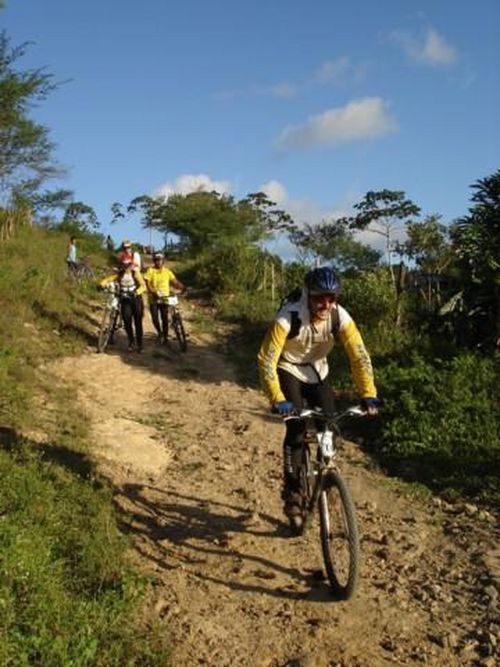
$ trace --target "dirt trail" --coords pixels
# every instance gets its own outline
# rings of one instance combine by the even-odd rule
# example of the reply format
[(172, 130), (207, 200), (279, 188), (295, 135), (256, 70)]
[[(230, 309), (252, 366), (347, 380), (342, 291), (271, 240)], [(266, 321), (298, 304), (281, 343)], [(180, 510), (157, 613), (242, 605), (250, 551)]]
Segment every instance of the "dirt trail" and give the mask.
[(316, 573), (322, 566), (317, 526), (304, 537), (290, 537), (283, 519), (279, 497), (282, 425), (268, 415), (267, 406), (259, 392), (238, 385), (231, 365), (208, 336), (197, 334), (187, 311), (190, 348), (185, 356), (172, 347), (158, 347), (149, 333), (143, 355), (126, 353), (123, 338), (113, 352), (101, 355), (90, 351), (81, 357), (63, 360), (55, 366), (61, 377), (77, 382), (79, 397), (92, 422), (95, 451), (103, 472), (112, 479), (125, 530), (133, 534), (136, 562), (157, 579), (147, 613), (162, 620), (172, 637), (174, 667), (198, 665), (260, 667), (371, 667), (381, 665), (497, 665), (499, 559), (498, 540), (495, 547), (495, 518), (473, 506), (450, 506), (437, 499), (423, 503), (383, 476), (355, 444), (345, 444), (343, 468), (358, 507), (363, 553), (363, 566), (359, 593), (353, 601), (333, 602), (327, 585)]

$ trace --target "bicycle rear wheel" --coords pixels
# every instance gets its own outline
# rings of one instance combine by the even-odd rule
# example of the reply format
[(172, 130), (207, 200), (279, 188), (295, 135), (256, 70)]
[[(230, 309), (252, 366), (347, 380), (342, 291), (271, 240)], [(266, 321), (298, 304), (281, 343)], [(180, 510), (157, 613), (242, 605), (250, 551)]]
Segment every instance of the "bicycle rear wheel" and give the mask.
[(80, 274), (80, 279), (95, 280), (96, 276), (93, 270), (90, 266), (84, 265), (81, 267)]
[(321, 544), (328, 578), (336, 597), (346, 600), (352, 597), (355, 593), (358, 581), (360, 565), (360, 546), (355, 507), (346, 483), (337, 471), (331, 471), (326, 478), (319, 500)]
[(105, 308), (102, 319), (98, 336), (97, 347), (97, 352), (104, 352), (109, 343), (115, 328), (118, 312), (116, 309)]
[(185, 332), (184, 327), (180, 313), (176, 311), (173, 316), (172, 321), (172, 325), (182, 353), (187, 351), (187, 340)]

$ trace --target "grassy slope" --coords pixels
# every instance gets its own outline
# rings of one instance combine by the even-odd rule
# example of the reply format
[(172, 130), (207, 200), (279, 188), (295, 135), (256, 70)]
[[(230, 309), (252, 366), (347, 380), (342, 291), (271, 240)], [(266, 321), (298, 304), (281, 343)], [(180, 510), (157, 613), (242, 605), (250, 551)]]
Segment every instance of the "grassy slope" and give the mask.
[(93, 286), (76, 286), (65, 279), (66, 236), (35, 228), (22, 230), (18, 237), (0, 245), (0, 520), (0, 665), (80, 666), (165, 665), (168, 648), (155, 630), (136, 627), (135, 619), (144, 583), (131, 571), (126, 558), (127, 543), (117, 529), (112, 506), (112, 490), (95, 476), (87, 451), (87, 422), (73, 398), (71, 388), (56, 383), (42, 364), (61, 355), (80, 352), (88, 342), (87, 302)]

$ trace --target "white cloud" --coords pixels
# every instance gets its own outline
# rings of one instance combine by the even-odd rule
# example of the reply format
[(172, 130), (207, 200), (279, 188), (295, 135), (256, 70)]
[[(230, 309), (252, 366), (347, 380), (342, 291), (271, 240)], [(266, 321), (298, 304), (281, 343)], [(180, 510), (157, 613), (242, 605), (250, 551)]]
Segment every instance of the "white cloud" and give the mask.
[(220, 91), (214, 94), (213, 97), (217, 102), (229, 102), (241, 99), (258, 96), (267, 97), (273, 97), (281, 99), (290, 99), (294, 97), (299, 93), (299, 89), (296, 85), (286, 82), (281, 82), (267, 86), (255, 86), (247, 89)]
[(392, 34), (394, 41), (399, 44), (411, 59), (415, 62), (421, 63), (433, 66), (446, 66), (454, 64), (457, 59), (457, 54), (456, 49), (449, 45), (444, 38), (434, 28), (428, 28), (426, 35), (422, 38), (418, 38), (405, 31), (394, 31)]
[(323, 63), (316, 73), (314, 77), (315, 82), (321, 84), (338, 84), (347, 80), (354, 81), (359, 81), (365, 77), (367, 68), (363, 65), (355, 65), (351, 62), (350, 58), (346, 56), (342, 56), (332, 61), (327, 61)]
[(296, 87), (289, 83), (283, 82), (270, 87), (270, 88), (263, 91), (264, 94), (268, 93), (275, 97), (282, 98), (289, 98), (294, 97), (297, 93)]
[(385, 102), (380, 97), (371, 97), (360, 100), (352, 101), (343, 107), (330, 109), (318, 115), (310, 117), (307, 122), (301, 125), (289, 126), (284, 129), (279, 136), (276, 143), (279, 148), (300, 148), (304, 149), (337, 144), (371, 138), (387, 134), (397, 129), (397, 122), (389, 113)]
[(346, 73), (350, 66), (349, 58), (346, 55), (333, 61), (326, 61), (317, 72), (315, 77), (318, 82), (322, 83), (335, 82)]
[(272, 180), (260, 186), (259, 191), (260, 191), (267, 195), (267, 197), (278, 205), (281, 205), (286, 202), (288, 198), (288, 194), (285, 187), (282, 184), (275, 180)]
[(229, 181), (215, 181), (205, 174), (186, 174), (178, 177), (173, 183), (168, 182), (160, 186), (155, 192), (155, 196), (162, 196), (167, 197), (173, 194), (181, 194), (185, 195), (190, 193), (203, 191), (204, 192), (210, 192), (215, 191), (221, 194), (227, 194), (231, 192), (231, 185)]

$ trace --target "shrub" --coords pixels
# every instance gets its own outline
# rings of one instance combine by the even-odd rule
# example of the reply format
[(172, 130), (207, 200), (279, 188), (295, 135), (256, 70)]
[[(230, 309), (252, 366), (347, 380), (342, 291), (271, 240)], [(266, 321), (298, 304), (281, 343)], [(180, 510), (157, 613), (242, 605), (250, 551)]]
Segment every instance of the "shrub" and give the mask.
[(379, 445), (386, 461), (404, 460), (415, 463), (427, 480), (431, 478), (440, 486), (457, 484), (478, 494), (483, 486), (486, 493), (498, 484), (498, 463), (500, 451), (500, 405), (496, 397), (500, 376), (499, 363), (472, 353), (464, 353), (451, 360), (431, 362), (415, 353), (405, 366), (393, 361), (379, 371), (379, 386), (386, 403), (384, 409), (384, 424)]

